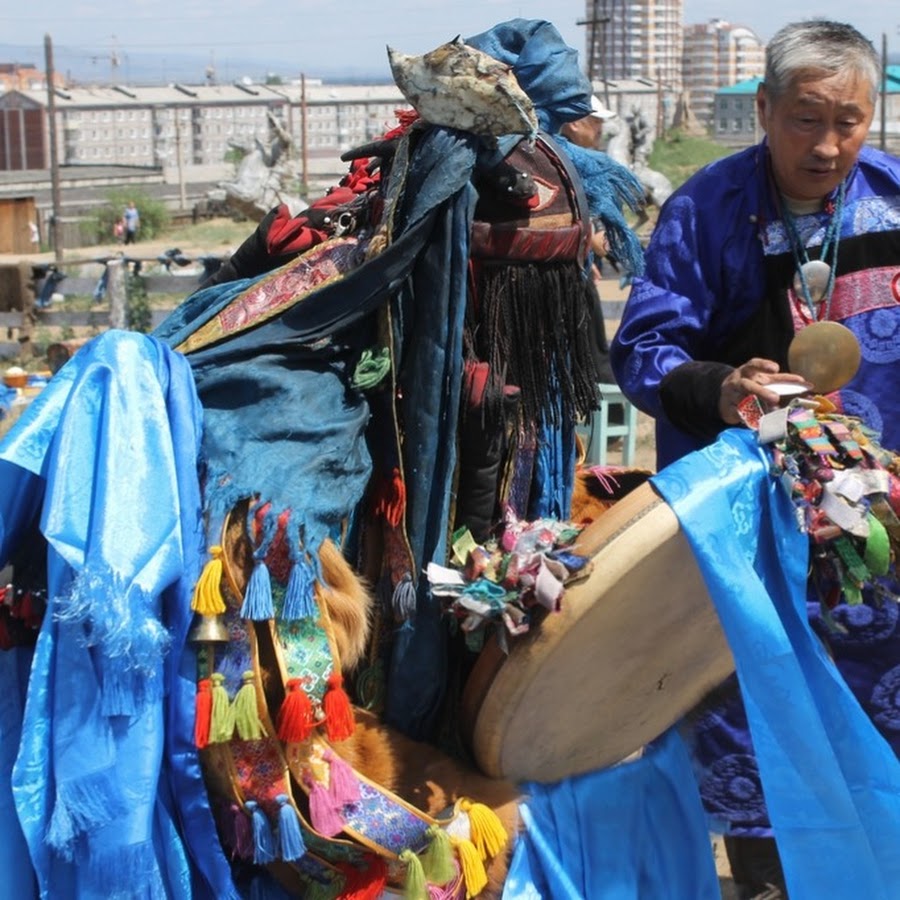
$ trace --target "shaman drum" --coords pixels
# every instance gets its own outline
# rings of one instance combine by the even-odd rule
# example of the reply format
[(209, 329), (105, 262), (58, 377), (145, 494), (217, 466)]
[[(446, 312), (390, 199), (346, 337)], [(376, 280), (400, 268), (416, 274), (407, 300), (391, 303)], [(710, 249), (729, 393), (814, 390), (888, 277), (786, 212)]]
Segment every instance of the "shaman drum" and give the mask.
[(575, 551), (593, 559), (587, 578), (566, 588), (561, 612), (547, 614), (539, 624), (513, 643), (507, 657), (493, 637), (484, 647), (465, 685), (461, 703), (461, 723), (478, 765), (488, 775), (518, 781), (550, 782), (620, 762), (666, 730), (733, 671), (733, 659), (689, 545), (673, 512), (647, 481), (627, 495), (582, 532)]

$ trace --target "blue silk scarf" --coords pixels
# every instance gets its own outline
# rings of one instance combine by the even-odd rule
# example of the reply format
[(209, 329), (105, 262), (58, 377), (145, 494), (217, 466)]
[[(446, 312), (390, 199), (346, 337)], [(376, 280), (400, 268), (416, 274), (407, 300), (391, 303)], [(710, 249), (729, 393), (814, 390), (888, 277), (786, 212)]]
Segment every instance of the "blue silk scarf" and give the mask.
[(894, 898), (900, 884), (900, 764), (848, 688), (808, 624), (806, 609), (808, 536), (797, 530), (791, 500), (769, 472), (769, 459), (751, 431), (730, 428), (712, 446), (690, 454), (653, 477), (653, 483), (674, 510), (694, 552), (734, 656), (769, 814), (780, 852), (789, 893), (793, 900), (832, 898)]
[(40, 893), (54, 898), (127, 896), (153, 898), (236, 897), (206, 801), (195, 750), (186, 748), (194, 708), (179, 672), (190, 613), (190, 592), (201, 565), (200, 493), (197, 472), (201, 414), (187, 362), (156, 341), (136, 334), (112, 331), (83, 348), (50, 383), (0, 445), (3, 549), (6, 558), (37, 503), (41, 530), (47, 540), (48, 607), (35, 650), (18, 753), (12, 773), (12, 793)]
[(503, 899), (584, 900), (588, 898), (622, 900), (719, 900), (720, 893), (703, 810), (693, 782), (690, 761), (677, 733), (671, 730), (645, 749), (639, 760), (551, 784), (525, 784), (528, 800), (519, 807), (525, 828), (517, 842), (503, 894)]

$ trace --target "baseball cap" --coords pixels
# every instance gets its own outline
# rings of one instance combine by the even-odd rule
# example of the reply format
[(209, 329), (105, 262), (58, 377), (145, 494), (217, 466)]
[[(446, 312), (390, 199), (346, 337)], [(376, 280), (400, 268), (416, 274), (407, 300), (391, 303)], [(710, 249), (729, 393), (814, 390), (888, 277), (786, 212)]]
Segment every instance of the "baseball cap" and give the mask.
[(614, 118), (617, 114), (612, 110), (607, 107), (594, 95), (592, 95), (591, 100), (592, 112), (588, 115), (605, 120), (607, 119)]

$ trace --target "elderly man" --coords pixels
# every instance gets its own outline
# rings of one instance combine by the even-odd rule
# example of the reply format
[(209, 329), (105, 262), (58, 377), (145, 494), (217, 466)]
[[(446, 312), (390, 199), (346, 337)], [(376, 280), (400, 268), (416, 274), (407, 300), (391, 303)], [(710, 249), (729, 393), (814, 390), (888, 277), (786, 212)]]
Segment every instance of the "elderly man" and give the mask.
[[(765, 136), (762, 143), (705, 167), (665, 204), (648, 250), (646, 275), (636, 279), (610, 354), (617, 380), (634, 404), (655, 417), (659, 467), (713, 441), (721, 430), (740, 423), (736, 407), (750, 393), (771, 407), (779, 400), (769, 384), (802, 379), (786, 372), (788, 346), (795, 333), (809, 324), (826, 320), (846, 325), (860, 345), (862, 362), (856, 375), (832, 397), (839, 410), (858, 416), (879, 432), (884, 447), (900, 448), (900, 217), (900, 160), (864, 146), (872, 121), (880, 68), (873, 45), (849, 25), (819, 20), (787, 25), (768, 44), (765, 77), (757, 94), (757, 112)], [(691, 737), (705, 806), (725, 832), (733, 871), (746, 896), (781, 896), (785, 889), (742, 705), (735, 692), (701, 714)], [(897, 754), (900, 749), (900, 715), (891, 686), (900, 668), (900, 638), (896, 612), (868, 596), (861, 611), (841, 603), (834, 612), (840, 632), (823, 626), (816, 603), (810, 606), (812, 620), (853, 692)], [(814, 288), (812, 260), (828, 266), (822, 292)]]

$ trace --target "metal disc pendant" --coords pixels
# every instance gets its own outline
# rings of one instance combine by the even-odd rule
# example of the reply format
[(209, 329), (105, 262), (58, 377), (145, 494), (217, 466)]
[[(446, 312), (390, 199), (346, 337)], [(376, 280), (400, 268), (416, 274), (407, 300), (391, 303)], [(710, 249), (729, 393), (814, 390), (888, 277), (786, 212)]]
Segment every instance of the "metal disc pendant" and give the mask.
[(860, 345), (852, 331), (840, 323), (824, 321), (810, 324), (799, 331), (792, 340), (788, 350), (788, 363), (790, 371), (803, 377), (812, 385), (815, 392), (825, 394), (839, 389), (852, 379), (859, 367), (861, 359)]
[(809, 300), (814, 303), (821, 303), (826, 297), (831, 276), (831, 265), (821, 260), (811, 260), (802, 264), (794, 277), (793, 286), (794, 291), (797, 296), (804, 298), (808, 295)]

